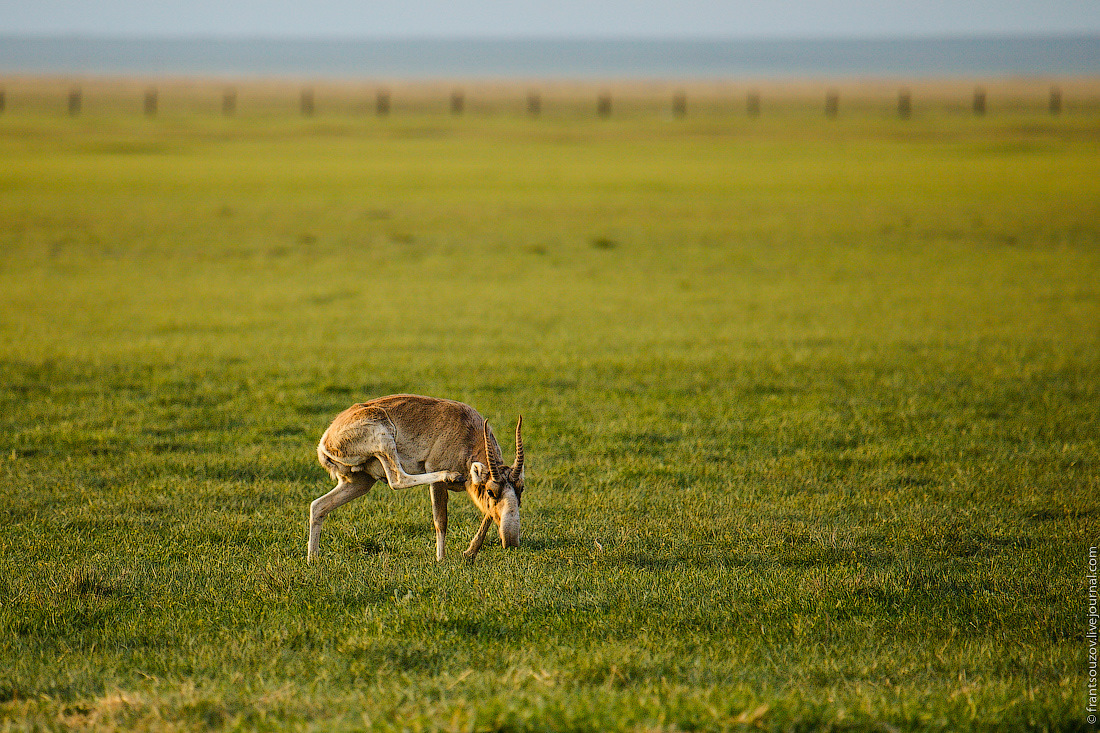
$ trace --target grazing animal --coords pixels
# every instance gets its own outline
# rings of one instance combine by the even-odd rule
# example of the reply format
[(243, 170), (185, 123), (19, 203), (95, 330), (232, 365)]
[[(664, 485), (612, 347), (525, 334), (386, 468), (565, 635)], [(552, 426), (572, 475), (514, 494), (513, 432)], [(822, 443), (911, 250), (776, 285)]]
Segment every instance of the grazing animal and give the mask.
[(444, 559), (449, 491), (466, 491), (485, 517), (463, 556), (472, 561), (481, 547), (491, 523), (496, 521), (503, 547), (518, 547), (520, 536), (520, 501), (524, 486), (524, 457), (521, 433), (522, 415), (516, 423), (516, 458), (511, 468), (505, 465), (500, 448), (487, 421), (473, 408), (457, 401), (403, 394), (379, 398), (351, 406), (339, 414), (323, 435), (317, 449), (318, 459), (338, 485), (311, 503), (307, 557), (312, 563), (318, 556), (322, 522), (329, 512), (366, 493), (377, 480), (385, 480), (392, 490), (430, 484), (437, 561)]

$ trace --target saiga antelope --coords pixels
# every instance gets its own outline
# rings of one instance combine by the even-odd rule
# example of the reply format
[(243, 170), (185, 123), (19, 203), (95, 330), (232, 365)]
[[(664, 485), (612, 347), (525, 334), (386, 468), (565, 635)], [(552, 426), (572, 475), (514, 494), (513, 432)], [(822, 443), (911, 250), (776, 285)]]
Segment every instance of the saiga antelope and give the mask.
[(496, 521), (503, 547), (517, 547), (520, 539), (520, 501), (524, 487), (522, 417), (516, 423), (516, 457), (512, 467), (505, 466), (500, 448), (487, 421), (472, 407), (456, 401), (406, 394), (383, 397), (351, 406), (339, 414), (324, 433), (317, 448), (318, 459), (338, 485), (311, 503), (307, 557), (311, 562), (318, 558), (320, 533), (325, 515), (367, 492), (377, 480), (385, 480), (392, 490), (429, 484), (436, 537), (436, 560), (444, 559), (449, 491), (465, 490), (485, 516), (464, 555), (469, 561), (476, 557), (491, 523)]

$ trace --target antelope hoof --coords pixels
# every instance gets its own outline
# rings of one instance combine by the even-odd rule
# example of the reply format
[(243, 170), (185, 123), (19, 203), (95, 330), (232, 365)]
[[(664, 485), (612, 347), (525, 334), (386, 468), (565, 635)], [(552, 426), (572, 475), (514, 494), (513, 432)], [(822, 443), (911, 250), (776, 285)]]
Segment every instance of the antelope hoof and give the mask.
[(451, 483), (465, 483), (465, 475), (461, 473), (457, 472), (447, 472), (447, 481)]

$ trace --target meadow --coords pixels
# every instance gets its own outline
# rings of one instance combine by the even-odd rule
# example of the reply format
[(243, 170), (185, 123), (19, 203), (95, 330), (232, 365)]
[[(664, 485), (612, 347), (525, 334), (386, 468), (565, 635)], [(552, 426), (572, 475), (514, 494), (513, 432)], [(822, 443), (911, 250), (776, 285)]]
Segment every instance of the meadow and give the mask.
[[(156, 118), (87, 101), (76, 118), (46, 99), (19, 108), (15, 92), (0, 118), (0, 729), (393, 731), (1088, 730), (1087, 558), (1100, 526), (1100, 110), (1068, 105), (1059, 116), (1023, 103), (969, 115), (967, 100), (895, 115), (888, 96), (826, 116), (793, 93), (755, 119), (713, 103), (680, 119), (644, 106), (603, 119), (578, 113), (479, 112), (397, 108), (387, 118), (323, 105), (309, 118), (269, 106), (222, 117), (217, 87), (195, 108), (173, 107), (165, 92)], [(401, 391), (465, 400), (492, 421), (510, 460), (512, 424), (522, 412), (527, 460), (523, 546), (507, 552), (488, 543), (473, 565), (460, 556), (479, 519), (464, 496), (452, 496), (448, 557), (437, 565), (427, 489), (394, 492), (382, 486), (328, 517), (319, 564), (306, 564), (307, 504), (332, 486), (313, 454), (320, 433), (347, 404)]]

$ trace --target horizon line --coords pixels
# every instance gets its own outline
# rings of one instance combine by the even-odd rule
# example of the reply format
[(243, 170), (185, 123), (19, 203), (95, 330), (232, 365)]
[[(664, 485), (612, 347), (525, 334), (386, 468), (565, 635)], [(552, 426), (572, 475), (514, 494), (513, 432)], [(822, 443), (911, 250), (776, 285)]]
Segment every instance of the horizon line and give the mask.
[(0, 38), (32, 40), (163, 41), (278, 41), (301, 42), (452, 42), (456, 43), (517, 42), (638, 42), (665, 43), (799, 42), (908, 41), (948, 40), (952, 41), (1033, 39), (1066, 40), (1071, 39), (1100, 41), (1100, 29), (1085, 31), (981, 31), (886, 33), (758, 34), (739, 35), (591, 33), (569, 34), (537, 34), (533, 33), (477, 34), (388, 33), (368, 34), (317, 33), (303, 34), (215, 32), (188, 33), (166, 32), (34, 31), (0, 31)]

